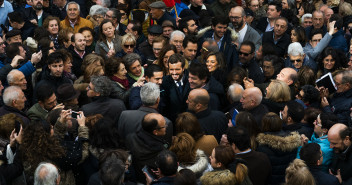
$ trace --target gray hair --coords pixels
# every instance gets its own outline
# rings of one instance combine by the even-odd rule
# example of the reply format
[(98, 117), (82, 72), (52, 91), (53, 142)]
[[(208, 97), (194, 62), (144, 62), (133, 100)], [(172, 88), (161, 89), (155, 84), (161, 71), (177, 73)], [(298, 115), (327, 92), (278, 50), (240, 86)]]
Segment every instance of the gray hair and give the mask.
[(94, 5), (92, 6), (91, 7), (89, 13), (90, 16), (96, 15), (96, 11), (99, 9), (104, 8), (100, 5)]
[(106, 97), (110, 95), (112, 90), (112, 82), (108, 77), (104, 76), (92, 76), (91, 79), (91, 83), (92, 83), (94, 87), (94, 91), (101, 94), (99, 95), (105, 97)]
[(239, 102), (242, 97), (244, 89), (243, 88), (240, 84), (234, 83), (233, 84), (229, 86), (227, 93), (227, 94), (231, 99), (234, 102)]
[(352, 85), (352, 70), (346, 70), (342, 72), (342, 78), (341, 83), (349, 83), (351, 87)]
[(97, 9), (94, 15), (103, 15), (104, 16), (107, 12), (109, 9), (104, 7)]
[(305, 54), (303, 50), (303, 48), (299, 42), (295, 42), (291, 43), (288, 47), (288, 54), (291, 56), (300, 56), (298, 55), (303, 56)]
[(303, 15), (301, 19), (304, 23), (305, 18), (312, 18), (312, 14), (308, 13), (307, 13)]
[(14, 69), (10, 71), (7, 76), (7, 82), (11, 85), (13, 83), (15, 83), (15, 76), (20, 73), (22, 73), (22, 72), (16, 69)]
[(219, 51), (219, 47), (217, 46), (218, 45), (213, 43), (217, 43), (211, 38), (207, 38), (203, 41), (206, 42), (210, 43), (209, 44), (209, 46), (205, 48), (208, 49), (209, 52), (217, 52)]
[(143, 105), (147, 106), (151, 106), (156, 104), (158, 99), (160, 96), (160, 89), (158, 85), (154, 83), (150, 82), (149, 82), (145, 84), (144, 85), (141, 89), (140, 94), (141, 100)]
[(16, 86), (11, 86), (7, 87), (4, 91), (3, 96), (3, 100), (4, 104), (8, 106), (12, 106), (12, 101), (15, 100), (19, 99), (20, 93), (22, 91), (20, 87)]
[(41, 162), (37, 168), (36, 168), (34, 176), (34, 185), (56, 185), (57, 183), (57, 179), (59, 178), (59, 174), (58, 170), (53, 164), (45, 162)]
[(69, 5), (73, 4), (77, 5), (78, 9), (79, 12), (80, 10), (80, 5), (77, 3), (73, 1), (72, 1), (68, 3), (66, 7), (66, 12), (68, 12), (68, 9)]
[(139, 64), (142, 64), (141, 59), (141, 57), (136, 53), (130, 53), (128, 54), (123, 58), (125, 66), (126, 66), (127, 71), (129, 71), (130, 66), (137, 60), (141, 63)]
[(108, 8), (106, 7), (110, 7), (111, 3), (111, 1), (109, 0), (101, 0), (102, 4), (102, 6)]
[(181, 37), (185, 38), (185, 34), (182, 32), (178, 30), (176, 30), (172, 32), (170, 36), (170, 40), (174, 40), (172, 39), (176, 36), (183, 36)]

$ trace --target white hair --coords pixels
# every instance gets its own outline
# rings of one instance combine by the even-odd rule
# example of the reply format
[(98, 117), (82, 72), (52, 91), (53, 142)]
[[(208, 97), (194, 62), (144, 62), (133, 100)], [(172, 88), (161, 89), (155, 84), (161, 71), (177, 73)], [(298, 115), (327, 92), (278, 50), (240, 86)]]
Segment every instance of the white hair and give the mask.
[(157, 100), (160, 96), (160, 88), (157, 84), (150, 82), (149, 82), (145, 84), (144, 85), (141, 89), (140, 94), (141, 100), (143, 105), (147, 106), (151, 106), (156, 104), (157, 102)]
[(13, 83), (15, 83), (15, 76), (19, 74), (19, 73), (23, 73), (22, 72), (16, 69), (14, 69), (10, 71), (7, 76), (7, 82), (11, 85)]
[(312, 14), (308, 13), (307, 13), (303, 15), (301, 19), (302, 21), (303, 23), (305, 19), (306, 18), (312, 18)]
[(7, 87), (4, 91), (3, 96), (3, 100), (4, 104), (8, 106), (12, 106), (12, 101), (15, 100), (19, 99), (20, 93), (22, 91), (20, 87), (16, 86), (11, 86)]
[(227, 93), (227, 94), (231, 99), (234, 102), (239, 102), (242, 97), (244, 89), (243, 88), (240, 84), (234, 83), (233, 84), (229, 86)]
[(299, 42), (295, 42), (291, 43), (288, 47), (288, 54), (292, 56), (300, 56), (298, 55), (303, 56), (305, 54), (303, 50), (303, 48)]
[(59, 174), (58, 170), (53, 164), (45, 162), (41, 162), (37, 168), (36, 168), (34, 176), (34, 185), (56, 185), (57, 183), (57, 179), (59, 178)]
[(102, 5), (94, 5), (92, 6), (91, 7), (89, 13), (90, 16), (96, 15), (97, 10), (105, 7), (101, 6)]
[(77, 3), (73, 1), (72, 1), (68, 3), (66, 7), (66, 12), (68, 12), (68, 9), (69, 5), (73, 4), (77, 5), (79, 13), (80, 11), (80, 5)]
[(111, 3), (110, 0), (101, 0), (102, 6), (107, 8), (110, 7)]
[(172, 39), (176, 36), (183, 36), (181, 37), (185, 38), (185, 35), (182, 31), (176, 30), (172, 32), (170, 36), (170, 40), (174, 40)]

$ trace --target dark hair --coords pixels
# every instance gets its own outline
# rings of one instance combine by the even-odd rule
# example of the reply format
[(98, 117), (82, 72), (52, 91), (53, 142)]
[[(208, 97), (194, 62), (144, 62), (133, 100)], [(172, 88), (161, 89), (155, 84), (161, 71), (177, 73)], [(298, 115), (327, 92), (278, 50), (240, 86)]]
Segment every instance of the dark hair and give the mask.
[(102, 185), (113, 185), (111, 184), (118, 185), (123, 184), (123, 182), (125, 171), (125, 162), (115, 156), (108, 156), (110, 157), (106, 157), (104, 161), (101, 162), (99, 171), (99, 175)]
[(281, 62), (280, 58), (278, 56), (270, 54), (271, 55), (265, 55), (263, 58), (263, 62), (266, 61), (272, 62), (270, 63), (272, 64), (274, 68), (274, 72), (273, 76), (276, 77), (277, 74), (279, 74), (283, 67), (283, 62)]
[(151, 134), (153, 134), (153, 131), (158, 128), (158, 120), (153, 118), (148, 120), (147, 118), (146, 120), (146, 116), (149, 114), (146, 114), (143, 119), (142, 122), (142, 129), (147, 132)]
[(50, 125), (55, 126), (55, 125), (57, 121), (60, 116), (61, 113), (63, 109), (61, 108), (56, 108), (58, 109), (54, 109), (49, 112), (46, 118), (46, 120)]
[(309, 41), (312, 40), (313, 36), (319, 34), (321, 34), (323, 38), (324, 34), (324, 33), (322, 29), (315, 29), (313, 28), (310, 32), (309, 37)]
[(338, 122), (338, 117), (333, 113), (326, 112), (328, 113), (322, 112), (320, 115), (321, 122), (322, 126), (322, 128), (326, 128), (328, 130), (335, 124)]
[[(228, 165), (233, 162), (235, 158), (235, 154), (231, 146), (225, 146), (221, 145), (214, 148), (215, 152), (215, 157), (216, 161), (221, 163), (224, 169), (228, 168)], [(238, 146), (235, 143), (236, 147)]]
[(272, 5), (276, 7), (276, 11), (279, 12), (282, 10), (282, 6), (281, 2), (277, 1), (271, 1), (268, 5), (268, 6)]
[(117, 58), (113, 57), (112, 58), (108, 58), (106, 62), (105, 69), (105, 75), (109, 77), (110, 78), (116, 74), (119, 70), (121, 63), (123, 64), (123, 60), (121, 58)]
[(143, 34), (142, 25), (140, 22), (141, 21), (136, 20), (132, 20), (128, 23), (133, 24), (132, 29), (131, 27), (132, 31), (137, 31), (138, 35), (139, 35)]
[(117, 149), (119, 146), (119, 138), (118, 133), (113, 123), (114, 123), (113, 120), (108, 119), (103, 117), (103, 118), (98, 120), (94, 125), (89, 135), (90, 144), (94, 147), (102, 149)]
[(310, 67), (306, 66), (302, 66), (300, 70), (299, 70), (297, 74), (298, 78), (296, 84), (299, 90), (302, 86), (307, 85), (315, 85), (316, 77), (316, 73)]
[(340, 129), (339, 135), (342, 140), (343, 140), (348, 136), (349, 136), (349, 140), (352, 141), (352, 129), (348, 127), (345, 128), (341, 130)]
[(201, 127), (199, 122), (195, 115), (191, 113), (187, 112), (183, 112), (177, 116), (175, 124), (176, 124), (176, 133), (186, 132), (187, 133), (191, 135), (194, 139), (196, 141), (201, 138), (204, 134)]
[(292, 120), (296, 123), (300, 123), (301, 121), (304, 117), (304, 108), (301, 104), (294, 100), (293, 100), (286, 102), (286, 105), (288, 109), (287, 113), (287, 117), (291, 117)]
[(258, 128), (258, 125), (260, 125), (260, 123), (257, 123), (254, 116), (250, 113), (246, 111), (242, 111), (238, 113), (235, 119), (236, 121), (236, 125), (242, 126), (243, 127), (247, 129), (250, 135), (256, 137), (259, 132), (260, 132), (260, 128)]
[[(58, 38), (58, 42), (60, 46), (64, 48), (64, 42), (67, 42), (71, 40), (71, 38), (68, 38), (68, 35), (69, 33), (73, 33), (74, 36), (74, 32), (71, 30), (67, 28), (66, 29), (62, 29), (59, 31)], [(40, 26), (39, 28), (41, 28)], [(35, 40), (37, 40), (36, 38)]]
[[(49, 30), (48, 32), (47, 29), (43, 27), (37, 27), (36, 29), (35, 27), (33, 38), (35, 40), (38, 42), (40, 39), (45, 38), (49, 38), (50, 32), (49, 34)], [(58, 40), (59, 41), (60, 41), (59, 37)]]
[(175, 178), (174, 181), (174, 185), (197, 185), (197, 180), (196, 175), (192, 170), (188, 169), (182, 169), (177, 173)]
[(321, 114), (322, 111), (320, 109), (312, 107), (307, 107), (309, 108), (306, 108), (304, 112), (305, 112), (304, 119), (304, 120), (308, 125), (313, 127), (314, 126), (313, 124), (315, 120), (316, 120), (318, 115)]
[(248, 132), (244, 127), (240, 126), (234, 126), (236, 127), (232, 127), (228, 128), (227, 134), (227, 138), (230, 144), (235, 144), (237, 149), (238, 148), (241, 152), (242, 151), (249, 149), (251, 147), (250, 144), (250, 136)]
[(199, 79), (204, 80), (202, 79), (207, 79), (207, 81), (209, 81), (211, 76), (211, 75), (206, 65), (201, 63), (192, 62), (188, 69), (190, 74), (197, 76)]
[(174, 152), (167, 150), (162, 150), (158, 155), (156, 161), (156, 165), (164, 176), (168, 176), (175, 175), (177, 172), (178, 167), (177, 158), (176, 154)]
[(334, 14), (332, 15), (331, 16), (329, 20), (330, 22), (335, 21), (336, 21), (335, 25), (333, 26), (339, 30), (343, 27), (343, 20), (340, 15), (336, 14)]
[(144, 76), (150, 78), (154, 76), (154, 72), (163, 72), (162, 68), (159, 66), (155, 64), (151, 64), (147, 66), (144, 71)]
[(117, 19), (118, 24), (119, 23), (121, 19), (121, 14), (119, 10), (115, 8), (109, 8), (108, 12), (109, 11), (112, 11), (113, 12), (112, 17)]
[[(103, 25), (110, 22), (113, 26), (114, 25), (112, 21), (109, 19), (104, 19), (99, 26), (99, 37), (100, 41), (105, 41), (106, 39), (106, 37), (103, 33)], [(114, 31), (116, 35), (116, 31), (114, 29)], [(72, 42), (74, 42), (73, 40)]]
[(188, 21), (193, 20), (192, 18), (186, 18), (188, 17), (184, 18), (180, 20), (179, 19), (178, 29), (183, 32), (183, 30), (184, 28), (188, 30)]
[(15, 56), (20, 54), (20, 50), (19, 47), (22, 47), (23, 49), (23, 45), (21, 43), (17, 42), (16, 43), (12, 43), (6, 47), (5, 46), (5, 51), (7, 56), (9, 59), (13, 59)]
[(14, 23), (18, 23), (20, 24), (24, 23), (24, 20), (20, 12), (10, 12), (12, 13), (8, 13), (8, 17), (10, 21)]
[(48, 99), (55, 93), (55, 89), (52, 84), (48, 83), (39, 83), (37, 88), (36, 91), (36, 96), (38, 100), (39, 101), (43, 102)]
[(251, 55), (255, 50), (255, 46), (253, 42), (248, 40), (247, 40), (243, 42), (242, 41), (241, 47), (244, 46), (250, 46), (251, 48)]
[(318, 58), (319, 67), (323, 72), (324, 68), (324, 59), (330, 55), (331, 55), (333, 59), (335, 62), (333, 69), (330, 70), (332, 71), (336, 71), (334, 70), (341, 68), (342, 66), (343, 61), (344, 63), (343, 56), (339, 55), (343, 53), (340, 53), (335, 49), (331, 47), (326, 47), (328, 48), (325, 48)]
[(215, 27), (219, 24), (226, 25), (228, 26), (230, 21), (228, 16), (216, 15), (218, 16), (213, 17), (211, 21), (213, 27)]
[(227, 78), (228, 85), (229, 87), (231, 85), (231, 81), (233, 81), (235, 76), (238, 75), (240, 76), (240, 82), (239, 82), (242, 86), (243, 84), (243, 79), (248, 76), (247, 71), (241, 67), (240, 66), (236, 66), (228, 73)]
[(271, 55), (279, 56), (278, 55), (278, 54), (276, 50), (274, 49), (276, 49), (274, 45), (267, 42), (265, 43), (263, 43), (262, 46), (262, 56)]
[(276, 132), (281, 131), (282, 127), (282, 121), (278, 115), (273, 112), (269, 112), (265, 114), (262, 119), (262, 132)]
[(322, 154), (320, 152), (320, 145), (316, 143), (307, 143), (309, 144), (305, 144), (301, 149), (299, 153), (300, 157), (307, 165), (308, 166), (315, 166), (317, 165), (317, 161), (320, 159)]
[(292, 29), (295, 31), (298, 42), (300, 43), (302, 47), (304, 47), (307, 41), (306, 37), (305, 30), (303, 27), (299, 26), (295, 27)]
[(169, 64), (175, 64), (179, 62), (181, 62), (182, 66), (183, 69), (185, 66), (186, 60), (181, 54), (177, 53), (176, 53), (172, 55), (171, 55), (168, 61)]
[(58, 63), (63, 62), (64, 58), (65, 58), (63, 54), (60, 52), (54, 52), (50, 54), (47, 58), (47, 64), (50, 65), (56, 63)]
[(183, 48), (186, 48), (189, 42), (194, 43), (192, 44), (197, 44), (198, 42), (198, 41), (195, 35), (186, 35), (183, 41)]
[(314, 86), (310, 85), (305, 85), (301, 87), (301, 89), (304, 93), (303, 97), (302, 98), (303, 102), (309, 102), (309, 104), (311, 104), (315, 102), (319, 101), (320, 95), (320, 93)]
[(62, 53), (64, 57), (63, 59), (64, 65), (66, 63), (67, 59), (70, 59), (72, 63), (73, 60), (72, 55), (67, 49), (62, 48), (55, 51)]
[(174, 51), (174, 53), (178, 53), (177, 52), (176, 46), (175, 46), (171, 44), (166, 44), (160, 51), (159, 56), (157, 60), (158, 60), (158, 64), (162, 69), (165, 75), (166, 74), (168, 73), (167, 68), (165, 68), (163, 60), (164, 60), (164, 57), (168, 51)]
[(208, 53), (207, 57), (206, 55), (206, 61), (210, 56), (214, 56), (216, 57), (216, 61), (218, 62), (219, 69), (225, 69), (226, 67), (226, 63), (223, 52), (217, 51), (219, 52), (212, 52)]
[(94, 33), (95, 33), (93, 29), (89, 27), (84, 27), (80, 28), (78, 32), (81, 33), (85, 32), (83, 31), (87, 31), (91, 32), (91, 34), (94, 38)]
[(50, 46), (50, 45), (53, 41), (48, 38), (44, 37), (45, 38), (41, 38), (38, 42), (38, 49), (39, 47), (42, 52), (42, 56), (47, 56), (49, 54)]

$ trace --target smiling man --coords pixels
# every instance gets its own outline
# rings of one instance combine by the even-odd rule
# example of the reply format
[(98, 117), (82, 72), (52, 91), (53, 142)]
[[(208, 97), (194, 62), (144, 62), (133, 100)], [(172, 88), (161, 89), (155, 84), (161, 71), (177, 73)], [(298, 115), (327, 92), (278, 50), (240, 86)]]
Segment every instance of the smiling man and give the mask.
[(60, 22), (60, 27), (61, 29), (70, 28), (76, 33), (78, 32), (80, 28), (84, 27), (88, 27), (92, 29), (93, 29), (93, 23), (90, 21), (81, 17), (80, 16), (80, 7), (78, 3), (72, 1), (67, 4), (66, 9), (67, 15), (65, 19)]

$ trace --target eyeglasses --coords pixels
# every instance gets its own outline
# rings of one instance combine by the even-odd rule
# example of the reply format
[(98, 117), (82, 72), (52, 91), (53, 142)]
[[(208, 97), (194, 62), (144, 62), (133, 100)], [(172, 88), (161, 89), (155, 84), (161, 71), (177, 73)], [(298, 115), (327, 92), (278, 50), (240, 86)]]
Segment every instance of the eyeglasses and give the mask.
[(242, 18), (243, 17), (239, 17), (229, 16), (229, 19), (233, 19), (238, 20)]
[(238, 51), (239, 55), (243, 55), (247, 57), (249, 55), (253, 53), (244, 53), (240, 51), (239, 52)]
[(124, 45), (125, 48), (134, 48), (135, 45), (133, 44), (129, 45)]
[(290, 60), (292, 64), (293, 63), (298, 62), (298, 63), (303, 61), (301, 59), (297, 59), (295, 60)]

